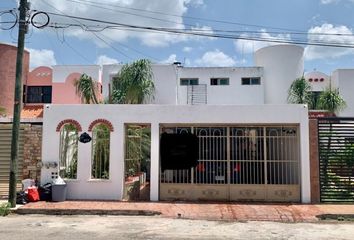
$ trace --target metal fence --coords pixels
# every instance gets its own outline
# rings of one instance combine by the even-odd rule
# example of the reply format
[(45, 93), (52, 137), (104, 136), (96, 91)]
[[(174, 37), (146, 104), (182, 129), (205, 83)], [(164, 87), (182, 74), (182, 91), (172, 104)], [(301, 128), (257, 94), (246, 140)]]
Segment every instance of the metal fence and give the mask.
[(354, 202), (354, 118), (335, 118), (322, 118), (318, 119), (319, 152), (320, 184), (320, 194), (322, 202)]
[(167, 170), (161, 171), (161, 183), (194, 184), (214, 184), (218, 185), (227, 184), (276, 184), (280, 185), (289, 184), (299, 184), (299, 158), (298, 135), (296, 126), (261, 126), (257, 127), (243, 126), (223, 126), (219, 127), (209, 126), (175, 127), (166, 126), (162, 128), (162, 132), (182, 134), (184, 132), (196, 134), (199, 140), (199, 154), (198, 165), (194, 168), (183, 170)]

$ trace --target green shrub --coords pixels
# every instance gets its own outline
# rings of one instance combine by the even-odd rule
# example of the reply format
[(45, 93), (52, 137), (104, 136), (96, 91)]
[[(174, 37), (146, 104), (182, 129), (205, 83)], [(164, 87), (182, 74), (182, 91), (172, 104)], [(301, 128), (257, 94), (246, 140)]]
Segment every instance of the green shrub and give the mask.
[(2, 203), (4, 204), (0, 204), (0, 216), (5, 216), (9, 214), (10, 212), (10, 204), (8, 203)]

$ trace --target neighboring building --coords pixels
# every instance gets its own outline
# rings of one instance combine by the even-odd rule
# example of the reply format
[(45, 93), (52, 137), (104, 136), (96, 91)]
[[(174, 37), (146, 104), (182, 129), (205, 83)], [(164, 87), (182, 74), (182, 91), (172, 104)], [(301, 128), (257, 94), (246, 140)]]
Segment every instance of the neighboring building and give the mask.
[(354, 69), (338, 69), (333, 72), (332, 77), (333, 81), (335, 84), (334, 86), (339, 88), (339, 91), (346, 103), (346, 108), (338, 115), (348, 117), (353, 117), (354, 115)]
[[(5, 108), (6, 114), (11, 116), (13, 113), (15, 81), (16, 73), (16, 65), (17, 47), (11, 45), (0, 43), (0, 107)], [(23, 63), (22, 80), (23, 82), (27, 81), (29, 70), (29, 52), (24, 50)]]

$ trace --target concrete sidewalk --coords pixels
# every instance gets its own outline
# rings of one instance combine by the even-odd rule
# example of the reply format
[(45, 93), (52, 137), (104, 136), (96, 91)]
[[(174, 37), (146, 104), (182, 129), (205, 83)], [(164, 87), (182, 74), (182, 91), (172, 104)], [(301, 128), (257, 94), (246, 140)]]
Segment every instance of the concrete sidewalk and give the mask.
[(196, 203), (174, 202), (130, 202), (108, 201), (67, 201), (58, 203), (50, 202), (42, 202), (30, 203), (15, 210), (19, 214), (94, 214), (121, 215), (161, 215), (162, 217), (207, 220), (251, 221), (265, 221), (288, 222), (318, 222), (321, 215), (328, 215), (337, 218), (337, 216), (346, 215), (353, 219), (354, 217), (354, 205), (335, 205), (323, 204), (317, 205), (295, 204), (258, 204), (250, 203), (246, 204), (234, 203), (206, 203), (200, 202)]

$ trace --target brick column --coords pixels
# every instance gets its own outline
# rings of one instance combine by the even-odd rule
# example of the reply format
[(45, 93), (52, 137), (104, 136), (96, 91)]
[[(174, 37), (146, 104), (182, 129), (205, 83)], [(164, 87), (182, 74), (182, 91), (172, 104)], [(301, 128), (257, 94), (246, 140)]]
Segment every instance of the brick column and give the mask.
[(41, 170), (40, 161), (41, 163), (42, 137), (42, 125), (36, 125), (26, 124), (24, 131), (24, 138), (23, 161), (23, 179), (30, 178), (36, 180), (40, 183)]
[(309, 121), (309, 125), (310, 157), (310, 168), (311, 190), (311, 202), (314, 203), (319, 203), (320, 201), (320, 190), (319, 169), (319, 163), (318, 142), (318, 126), (317, 128), (318, 120), (316, 119), (310, 119)]

